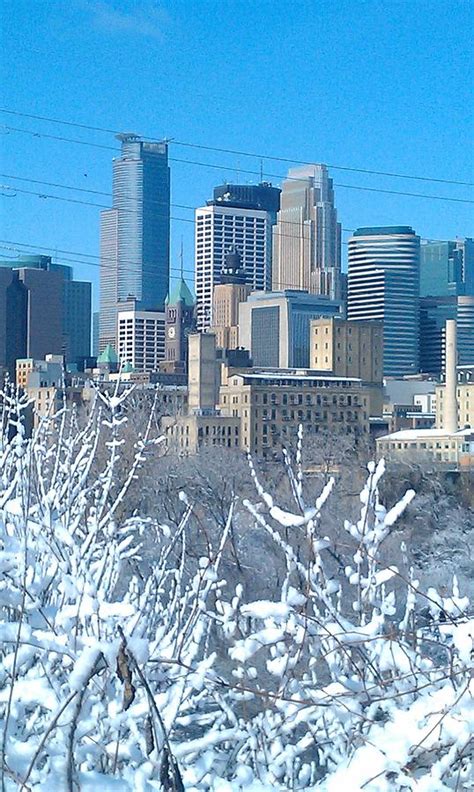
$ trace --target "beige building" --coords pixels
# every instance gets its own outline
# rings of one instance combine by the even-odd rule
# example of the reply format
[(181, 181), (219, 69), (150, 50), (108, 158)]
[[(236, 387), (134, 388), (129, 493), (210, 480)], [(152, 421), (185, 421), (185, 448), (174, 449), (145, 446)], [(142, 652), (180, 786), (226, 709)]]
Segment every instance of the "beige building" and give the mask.
[(219, 284), (214, 287), (213, 300), (213, 325), (210, 330), (216, 337), (216, 343), (217, 347), (225, 349), (237, 349), (239, 346), (239, 305), (247, 300), (251, 288), (245, 284), (229, 283), (224, 284)]
[(474, 430), (470, 429), (462, 430), (452, 433), (442, 429), (419, 429), (415, 430), (403, 430), (377, 439), (377, 453), (387, 459), (400, 462), (421, 464), (431, 462), (440, 467), (446, 467), (451, 469), (468, 470), (474, 466)]
[(223, 374), (219, 398), (219, 405), (223, 413), (241, 420), (241, 448), (265, 459), (278, 458), (281, 453), (281, 448), (296, 436), (299, 424), (303, 425), (306, 434), (315, 434), (320, 431), (349, 434), (355, 437), (367, 435), (369, 430), (369, 397), (360, 380), (327, 375), (307, 370), (280, 370), (276, 372), (256, 370), (237, 371), (228, 368)]
[(185, 454), (193, 454), (203, 447), (217, 447), (240, 448), (240, 420), (235, 418), (221, 415), (217, 410), (211, 415), (198, 413), (180, 417), (166, 417), (162, 419), (162, 426), (166, 433), (168, 447), (174, 447)]
[(316, 370), (327, 371), (339, 376), (360, 378), (365, 382), (382, 383), (383, 373), (383, 323), (378, 321), (368, 322), (356, 322), (334, 317), (326, 317), (311, 321), (310, 367)]
[[(457, 397), (457, 420), (459, 428), (470, 427), (474, 427), (474, 381), (470, 382), (463, 382), (458, 380), (456, 393)], [(444, 430), (446, 421), (445, 390), (445, 385), (438, 385), (436, 388), (436, 428)]]
[(380, 321), (359, 322), (345, 320), (337, 317), (325, 317), (311, 321), (310, 334), (310, 367), (315, 370), (326, 371), (336, 376), (359, 378), (370, 391), (370, 414), (376, 416), (382, 415), (383, 403), (383, 325)]
[(219, 370), (216, 355), (216, 336), (210, 333), (190, 334), (188, 341), (188, 405), (187, 414), (178, 416), (169, 416), (162, 419), (162, 426), (166, 434), (168, 446), (176, 448), (185, 454), (193, 454), (202, 446), (240, 447), (240, 419), (235, 416), (223, 413), (216, 407), (218, 398)]

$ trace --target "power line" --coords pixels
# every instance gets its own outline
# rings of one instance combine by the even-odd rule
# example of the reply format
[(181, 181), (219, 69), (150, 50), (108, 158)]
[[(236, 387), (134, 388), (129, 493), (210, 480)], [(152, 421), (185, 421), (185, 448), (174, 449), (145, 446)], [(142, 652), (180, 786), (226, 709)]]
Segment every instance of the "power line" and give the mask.
[[(42, 199), (48, 199), (87, 206), (93, 207), (103, 210), (112, 210), (115, 208), (105, 204), (101, 204), (75, 198), (68, 198), (64, 196), (60, 196), (17, 187), (16, 185), (0, 184), (0, 189), (7, 189), (17, 193), (36, 196)], [(287, 234), (274, 230), (276, 226), (272, 226), (272, 231), (273, 235), (284, 238), (307, 240), (311, 237), (304, 235), (304, 228), (302, 228), (302, 234)], [(195, 224), (195, 220), (191, 218), (176, 217), (167, 213), (163, 214), (155, 213), (157, 217), (169, 218), (171, 221)], [(128, 214), (139, 214), (138, 210), (121, 208), (116, 211)], [(351, 233), (353, 229), (343, 229)], [(343, 241), (342, 244), (347, 244)]]
[[(436, 195), (394, 190), (333, 182), (333, 186), (338, 188), (371, 192), (435, 200), (462, 203), (474, 203), (473, 200), (455, 197)], [(36, 137), (45, 137), (70, 143), (74, 143), (107, 149), (119, 152), (120, 148), (100, 145), (95, 143), (46, 134), (33, 132), (30, 130), (21, 130), (11, 127), (4, 127), (9, 130), (26, 133)], [(212, 163), (205, 163), (193, 160), (183, 159), (172, 157), (168, 157), (168, 161), (182, 164), (195, 166), (222, 171), (235, 170), (232, 166)], [(299, 177), (292, 177), (282, 174), (275, 174), (267, 172), (266, 176), (274, 179), (300, 181)], [(248, 169), (239, 168), (239, 173), (260, 177), (260, 171)]]
[[(115, 269), (113, 262), (109, 265), (103, 263), (104, 258), (115, 262), (115, 258), (108, 256), (98, 256), (94, 254), (85, 254), (80, 252), (61, 249), (55, 247), (53, 252), (61, 254), (61, 261), (104, 269)], [(43, 250), (51, 253), (51, 247), (0, 239), (0, 249), (18, 253), (20, 255), (27, 255), (30, 250)], [(169, 273), (176, 273), (175, 278), (182, 272), (192, 276), (194, 281), (195, 270), (188, 269), (170, 266)], [(121, 271), (137, 274), (137, 270), (121, 266)], [(280, 283), (279, 288), (295, 288), (294, 284), (284, 283)], [(141, 270), (142, 274), (157, 274), (149, 270)], [(134, 264), (129, 260), (121, 260), (121, 264), (124, 262)], [(95, 261), (86, 261), (87, 258), (98, 259)], [(12, 269), (16, 259), (12, 257)], [(69, 258), (69, 256), (75, 256), (81, 258)], [(20, 248), (27, 248), (28, 250), (23, 250)]]
[[(395, 178), (457, 185), (462, 186), (474, 186), (474, 183), (460, 180), (446, 179), (408, 174), (402, 174), (398, 172), (384, 171), (331, 164), (327, 163), (327, 167), (336, 170)], [(291, 158), (219, 147), (181, 141), (174, 139), (171, 142), (175, 145), (186, 147), (259, 159), (283, 162), (290, 164), (313, 165), (313, 162)], [(11, 115), (39, 120), (87, 130), (110, 134), (120, 134), (120, 130), (115, 130), (59, 119), (16, 111), (5, 108), (0, 108), (0, 112)], [(154, 140), (152, 137), (141, 135), (142, 139), (147, 141)]]
[[(55, 183), (8, 174), (0, 173), (0, 178), (4, 178), (61, 189), (103, 196), (113, 199), (113, 194), (107, 192), (89, 188), (77, 187), (60, 183)], [(185, 209), (195, 211), (196, 207), (189, 205), (178, 204), (147, 198), (143, 205), (153, 204), (161, 206), (170, 206), (176, 208)], [(292, 221), (279, 220), (280, 224), (297, 226), (301, 228), (301, 223)], [(123, 195), (123, 199), (135, 200), (133, 196), (127, 195)], [(342, 231), (352, 233), (354, 229), (341, 228)], [(225, 209), (227, 204), (224, 201), (220, 206)], [(130, 210), (129, 211), (138, 212), (138, 210)], [(228, 208), (237, 208), (229, 206)]]

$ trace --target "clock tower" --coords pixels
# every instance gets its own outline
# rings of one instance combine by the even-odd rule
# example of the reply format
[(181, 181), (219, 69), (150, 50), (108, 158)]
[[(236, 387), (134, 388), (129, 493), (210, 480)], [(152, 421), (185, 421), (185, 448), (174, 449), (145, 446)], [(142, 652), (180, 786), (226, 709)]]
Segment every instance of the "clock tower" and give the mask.
[(165, 303), (165, 360), (160, 368), (169, 372), (180, 373), (186, 373), (187, 367), (187, 338), (189, 333), (193, 331), (195, 322), (195, 302), (188, 286), (181, 275), (177, 283), (167, 296)]

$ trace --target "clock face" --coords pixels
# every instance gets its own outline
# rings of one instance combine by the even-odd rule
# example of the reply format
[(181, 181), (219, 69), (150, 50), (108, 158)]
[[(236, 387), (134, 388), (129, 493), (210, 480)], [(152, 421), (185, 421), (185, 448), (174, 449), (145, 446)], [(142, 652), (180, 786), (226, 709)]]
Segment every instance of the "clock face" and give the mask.
[(175, 338), (176, 332), (174, 327), (169, 327), (168, 330), (168, 337), (171, 339)]

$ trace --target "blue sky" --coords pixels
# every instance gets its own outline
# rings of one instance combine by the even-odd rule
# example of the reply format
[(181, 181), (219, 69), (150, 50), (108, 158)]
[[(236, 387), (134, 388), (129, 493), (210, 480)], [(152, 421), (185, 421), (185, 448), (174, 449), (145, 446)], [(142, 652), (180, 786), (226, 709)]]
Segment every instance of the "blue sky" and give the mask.
[[(3, 0), (0, 49), (2, 108), (184, 142), (345, 166), (473, 182), (473, 3), (448, 0), (407, 0), (387, 2), (372, 0), (256, 0), (176, 0), (169, 2), (141, 0)], [(363, 225), (410, 224), (424, 237), (445, 238), (474, 234), (472, 205), (350, 189), (347, 185), (473, 199), (473, 188), (333, 170), (337, 206), (344, 229)], [(48, 139), (46, 133), (114, 147), (113, 135), (0, 113), (1, 173), (110, 193), (112, 150)], [(38, 246), (38, 252), (73, 251), (69, 258), (79, 259), (78, 253), (98, 255), (98, 209), (4, 190), (1, 203), (1, 239)], [(260, 159), (171, 144), (172, 158), (196, 161), (208, 166), (172, 162), (172, 203), (198, 207), (210, 197), (213, 186), (225, 179), (259, 180), (243, 170), (260, 171)], [(180, 241), (183, 236), (186, 271), (193, 269), (193, 211), (173, 206), (172, 241), (172, 267), (177, 270)], [(109, 198), (1, 178), (2, 184), (98, 203), (109, 203)], [(263, 159), (264, 176), (277, 184), (287, 172), (288, 164)], [(76, 276), (97, 283), (98, 267), (74, 265)], [(0, 256), (15, 253), (0, 249)]]

